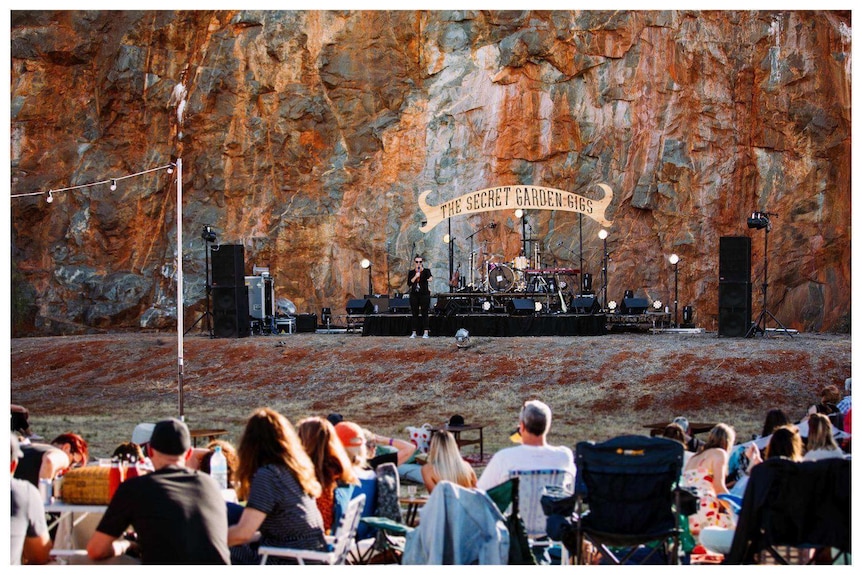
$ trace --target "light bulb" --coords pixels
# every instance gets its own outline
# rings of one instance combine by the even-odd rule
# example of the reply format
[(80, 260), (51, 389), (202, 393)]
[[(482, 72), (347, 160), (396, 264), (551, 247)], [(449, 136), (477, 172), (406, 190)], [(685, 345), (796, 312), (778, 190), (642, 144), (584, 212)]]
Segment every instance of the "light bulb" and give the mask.
[(519, 208), (515, 210), (515, 214), (516, 218), (522, 218), (524, 214), (524, 210), (523, 210), (520, 208)]
[(111, 191), (115, 191), (117, 187), (117, 185), (116, 180), (111, 180), (111, 184), (110, 187)]
[(362, 259), (360, 263), (360, 264), (363, 269), (367, 269), (371, 267), (371, 263), (370, 260), (366, 259)]
[(443, 238), (443, 242), (448, 244), (451, 240), (451, 238), (449, 234), (445, 234)]
[(669, 261), (672, 265), (676, 265), (680, 260), (680, 259), (678, 255), (674, 253), (669, 257)]
[(49, 190), (46, 200), (47, 203), (52, 203), (54, 199), (51, 190)]
[(598, 233), (598, 237), (603, 240), (607, 238), (608, 236), (609, 235), (607, 230), (605, 229), (601, 229)]
[(167, 172), (168, 174), (172, 174), (173, 172), (173, 164), (172, 164), (167, 167)]

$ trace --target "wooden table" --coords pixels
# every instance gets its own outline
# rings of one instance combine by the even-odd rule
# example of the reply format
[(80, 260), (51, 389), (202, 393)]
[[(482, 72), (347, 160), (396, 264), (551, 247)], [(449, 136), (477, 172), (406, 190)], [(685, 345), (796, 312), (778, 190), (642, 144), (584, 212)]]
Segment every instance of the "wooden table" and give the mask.
[(211, 442), (219, 436), (227, 434), (227, 430), (223, 429), (194, 429), (190, 431), (190, 435), (193, 440), (194, 447), (196, 447), (198, 438), (206, 438)]
[(408, 496), (406, 497), (399, 497), (399, 503), (406, 506), (406, 510), (404, 524), (411, 527), (416, 526), (416, 520), (419, 508), (421, 508), (428, 500), (428, 496)]
[[(432, 431), (448, 431), (453, 434), (459, 449), (466, 445), (478, 444), (480, 451), (480, 460), (483, 460), (484, 451), (483, 448), (483, 431), (484, 425), (476, 424), (467, 424), (458, 426), (448, 425), (432, 427)], [(474, 439), (461, 439), (461, 433), (466, 431), (478, 431), (478, 438)]]

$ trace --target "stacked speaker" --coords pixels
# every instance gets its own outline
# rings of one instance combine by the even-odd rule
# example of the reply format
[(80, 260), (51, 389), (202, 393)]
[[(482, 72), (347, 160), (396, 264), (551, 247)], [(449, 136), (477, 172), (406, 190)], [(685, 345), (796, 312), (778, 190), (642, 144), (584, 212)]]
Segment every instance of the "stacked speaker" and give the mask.
[(737, 337), (745, 337), (751, 325), (752, 307), (751, 262), (751, 238), (746, 236), (728, 236), (720, 238), (719, 271), (719, 297), (718, 332), (720, 336)]
[(213, 336), (223, 338), (231, 338), (248, 337), (250, 333), (248, 292), (245, 281), (244, 249), (242, 245), (222, 245), (211, 247), (212, 302), (214, 326)]

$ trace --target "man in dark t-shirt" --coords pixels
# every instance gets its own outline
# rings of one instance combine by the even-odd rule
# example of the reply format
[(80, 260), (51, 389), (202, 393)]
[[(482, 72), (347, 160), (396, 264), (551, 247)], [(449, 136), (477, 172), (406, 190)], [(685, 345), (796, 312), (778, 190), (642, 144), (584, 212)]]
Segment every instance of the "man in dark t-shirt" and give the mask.
[(172, 419), (156, 423), (149, 444), (149, 450), (155, 471), (120, 484), (87, 547), (89, 558), (99, 560), (122, 554), (130, 547), (130, 542), (119, 538), (131, 524), (136, 533), (142, 564), (230, 564), (230, 556), (227, 544), (227, 521), (226, 504), (215, 481), (207, 474), (186, 469), (184, 464), (192, 452), (188, 429), (182, 421)]

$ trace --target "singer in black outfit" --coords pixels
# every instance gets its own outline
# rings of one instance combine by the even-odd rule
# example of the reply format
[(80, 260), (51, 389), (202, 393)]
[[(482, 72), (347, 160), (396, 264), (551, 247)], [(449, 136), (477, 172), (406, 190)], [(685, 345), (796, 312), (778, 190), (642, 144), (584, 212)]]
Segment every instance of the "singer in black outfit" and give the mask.
[(432, 277), (430, 269), (425, 268), (423, 264), (423, 258), (419, 256), (414, 256), (414, 266), (408, 273), (408, 282), (410, 302), (412, 314), (412, 320), (413, 330), (410, 338), (415, 338), (420, 330), (425, 330), (422, 337), (427, 339), (429, 336), (429, 312), (431, 297), (429, 286), (429, 282)]

